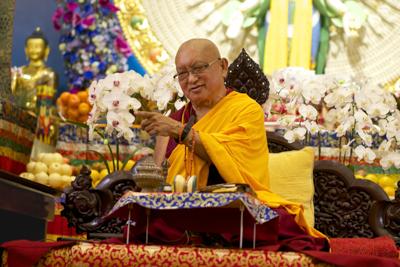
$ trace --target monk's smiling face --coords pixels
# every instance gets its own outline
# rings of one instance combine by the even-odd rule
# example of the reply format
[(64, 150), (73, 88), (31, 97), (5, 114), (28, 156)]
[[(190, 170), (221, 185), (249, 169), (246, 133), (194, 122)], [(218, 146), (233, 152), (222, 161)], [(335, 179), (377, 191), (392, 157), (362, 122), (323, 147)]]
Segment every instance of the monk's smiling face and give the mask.
[(211, 41), (204, 39), (193, 39), (184, 43), (179, 49), (176, 56), (175, 61), (180, 85), (186, 97), (196, 106), (200, 107), (204, 105), (209, 107), (210, 103), (217, 102), (221, 96), (225, 94), (224, 78), (227, 76), (227, 59), (221, 59), (218, 49)]

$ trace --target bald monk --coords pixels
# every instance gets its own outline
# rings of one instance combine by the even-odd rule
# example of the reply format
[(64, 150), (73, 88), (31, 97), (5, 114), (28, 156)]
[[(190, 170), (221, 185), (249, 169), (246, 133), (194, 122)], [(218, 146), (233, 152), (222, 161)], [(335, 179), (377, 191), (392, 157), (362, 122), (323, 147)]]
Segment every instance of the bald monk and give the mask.
[(256, 193), (260, 200), (279, 213), (279, 228), (276, 232), (277, 240), (296, 238), (304, 239), (311, 238), (313, 244), (319, 244), (314, 249), (327, 248), (327, 241), (324, 235), (307, 225), (301, 205), (286, 200), (269, 190), (268, 151), (266, 136), (264, 126), (264, 113), (260, 105), (248, 96), (225, 87), (224, 81), (227, 76), (228, 63), (227, 59), (221, 57), (219, 50), (214, 43), (206, 39), (192, 39), (185, 42), (179, 47), (175, 59), (176, 68), (177, 72), (175, 76), (189, 102), (185, 107), (168, 117), (159, 113), (145, 112), (136, 112), (137, 116), (144, 118), (141, 125), (143, 129), (152, 135), (156, 135), (155, 160), (157, 164), (161, 164), (166, 157), (170, 165), (168, 172), (167, 182), (172, 184), (174, 177), (179, 174), (185, 177), (195, 174), (198, 178), (198, 188), (202, 188), (208, 185), (222, 183), (244, 183), (249, 185)]

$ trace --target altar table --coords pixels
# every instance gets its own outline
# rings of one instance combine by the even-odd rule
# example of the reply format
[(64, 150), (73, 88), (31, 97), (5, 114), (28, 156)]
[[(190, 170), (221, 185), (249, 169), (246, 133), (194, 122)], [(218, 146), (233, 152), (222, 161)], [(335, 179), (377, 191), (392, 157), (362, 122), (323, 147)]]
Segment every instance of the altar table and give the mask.
[[(148, 241), (149, 223), (152, 218), (161, 218), (163, 221), (186, 230), (199, 231), (208, 231), (207, 226), (211, 230), (218, 233), (229, 232), (239, 234), (239, 247), (242, 249), (244, 229), (246, 227), (248, 233), (251, 228), (253, 241), (253, 248), (255, 248), (256, 235), (257, 227), (265, 227), (264, 224), (278, 217), (277, 213), (266, 205), (250, 194), (237, 192), (233, 193), (151, 193), (126, 192), (117, 202), (111, 210), (104, 218), (108, 219), (113, 217), (117, 217), (127, 219), (128, 230), (126, 243), (129, 243), (130, 229), (140, 228), (145, 222), (146, 232), (146, 244)], [(275, 224), (270, 224), (271, 229)], [(187, 217), (191, 217), (188, 221)]]

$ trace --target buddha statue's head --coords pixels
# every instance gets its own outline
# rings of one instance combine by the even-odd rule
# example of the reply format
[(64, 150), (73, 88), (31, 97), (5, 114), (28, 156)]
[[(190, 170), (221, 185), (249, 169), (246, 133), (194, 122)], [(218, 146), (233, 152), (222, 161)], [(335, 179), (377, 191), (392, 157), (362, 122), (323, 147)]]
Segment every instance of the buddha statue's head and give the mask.
[(28, 61), (35, 63), (36, 62), (45, 62), (47, 59), (48, 55), (50, 51), (47, 40), (40, 28), (37, 28), (33, 33), (26, 38), (25, 43), (25, 53)]

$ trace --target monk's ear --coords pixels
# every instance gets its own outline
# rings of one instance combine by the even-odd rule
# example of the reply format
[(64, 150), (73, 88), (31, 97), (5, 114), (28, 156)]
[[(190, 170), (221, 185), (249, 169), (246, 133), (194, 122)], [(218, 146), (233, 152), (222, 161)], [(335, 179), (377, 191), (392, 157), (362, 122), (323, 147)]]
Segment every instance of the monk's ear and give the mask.
[(227, 76), (228, 68), (228, 60), (226, 58), (222, 58), (220, 61), (221, 66), (223, 73), (224, 80)]

